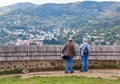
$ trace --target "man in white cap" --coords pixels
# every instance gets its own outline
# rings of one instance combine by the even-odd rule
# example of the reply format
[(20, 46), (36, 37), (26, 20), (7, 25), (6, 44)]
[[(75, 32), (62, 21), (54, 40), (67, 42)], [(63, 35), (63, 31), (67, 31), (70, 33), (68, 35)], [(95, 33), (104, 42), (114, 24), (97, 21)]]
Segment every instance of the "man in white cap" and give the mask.
[(80, 70), (81, 72), (88, 71), (88, 64), (90, 63), (88, 63), (89, 49), (89, 44), (87, 43), (87, 39), (85, 38), (83, 38), (83, 42), (80, 47), (81, 52), (80, 50), (81, 56), (81, 69)]

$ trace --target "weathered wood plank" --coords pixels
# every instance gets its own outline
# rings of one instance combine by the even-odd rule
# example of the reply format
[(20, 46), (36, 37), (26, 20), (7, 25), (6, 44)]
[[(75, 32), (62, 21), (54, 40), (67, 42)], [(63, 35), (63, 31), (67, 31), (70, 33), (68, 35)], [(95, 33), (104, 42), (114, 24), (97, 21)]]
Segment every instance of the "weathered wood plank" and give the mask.
[[(18, 61), (22, 60), (20, 61), (25, 60), (61, 60), (60, 56), (61, 54), (61, 52), (64, 47), (64, 45), (46, 45), (42, 46), (1, 46), (0, 49), (0, 61), (17, 61), (20, 60)], [(90, 46), (90, 53), (89, 60), (120, 60), (120, 46)], [(75, 46), (77, 55), (77, 57), (73, 59), (78, 60), (80, 59), (80, 51), (79, 46)]]

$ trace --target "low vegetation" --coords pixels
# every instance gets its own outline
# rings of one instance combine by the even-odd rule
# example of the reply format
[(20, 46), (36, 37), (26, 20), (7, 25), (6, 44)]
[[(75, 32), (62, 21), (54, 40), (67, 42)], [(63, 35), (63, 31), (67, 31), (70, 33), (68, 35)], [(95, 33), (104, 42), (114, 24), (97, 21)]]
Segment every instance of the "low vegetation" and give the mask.
[(92, 78), (77, 76), (72, 76), (58, 77), (41, 77), (37, 76), (39, 77), (34, 77), (26, 79), (21, 79), (20, 76), (16, 76), (14, 77), (0, 78), (0, 84), (120, 84), (120, 78), (119, 78), (116, 80), (105, 79), (99, 78)]

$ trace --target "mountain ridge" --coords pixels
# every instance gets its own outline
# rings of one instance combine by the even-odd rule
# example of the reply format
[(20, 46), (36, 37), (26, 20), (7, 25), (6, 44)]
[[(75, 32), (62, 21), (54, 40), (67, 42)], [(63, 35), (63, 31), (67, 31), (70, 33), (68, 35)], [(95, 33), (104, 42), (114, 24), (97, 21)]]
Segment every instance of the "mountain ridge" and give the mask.
[[(85, 33), (89, 33), (90, 37), (91, 36), (94, 35), (94, 36), (96, 35), (89, 32), (91, 32), (97, 29), (98, 30), (99, 30), (97, 35), (99, 35), (101, 33), (109, 32), (120, 26), (119, 21), (120, 23), (120, 2), (103, 2), (89, 1), (85, 1), (83, 2), (79, 2), (64, 4), (56, 4), (52, 3), (40, 5), (36, 5), (31, 3), (19, 3), (5, 7), (0, 8), (0, 21), (1, 19), (0, 26), (0, 30), (3, 31), (4, 28), (9, 31), (13, 31), (12, 32), (22, 29), (27, 33), (29, 33), (32, 27), (33, 28), (34, 28), (36, 32), (37, 30), (42, 31), (49, 32), (47, 31), (53, 32), (53, 30), (58, 29), (60, 29), (60, 33), (62, 34), (62, 30), (65, 29), (69, 29), (73, 30), (75, 29), (84, 32), (81, 36), (77, 33), (72, 37), (75, 39), (76, 43), (81, 42), (82, 42), (81, 39), (77, 39), (79, 38), (83, 38), (84, 35), (85, 37)], [(1, 32), (4, 33), (0, 36), (3, 36), (8, 35), (8, 37), (2, 39), (1, 43), (2, 43), (7, 39), (8, 42), (12, 36), (5, 32)], [(15, 36), (14, 34), (14, 41), (15, 41), (19, 38), (23, 40), (19, 35)], [(112, 40), (112, 45), (115, 41), (116, 43), (115, 35), (113, 41), (110, 37), (110, 40)], [(102, 40), (109, 39), (106, 37), (107, 38), (102, 38)], [(22, 35), (25, 37), (27, 36)], [(89, 31), (86, 30), (90, 29), (89, 30)], [(117, 34), (119, 33), (114, 33)], [(111, 37), (113, 37), (112, 35)], [(79, 40), (81, 41), (78, 41)]]

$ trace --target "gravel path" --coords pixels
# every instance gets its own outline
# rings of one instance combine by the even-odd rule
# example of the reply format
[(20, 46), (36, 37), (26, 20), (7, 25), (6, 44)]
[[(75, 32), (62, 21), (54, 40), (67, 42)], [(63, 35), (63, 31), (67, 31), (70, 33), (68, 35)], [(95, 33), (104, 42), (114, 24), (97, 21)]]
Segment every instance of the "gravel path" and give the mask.
[(65, 74), (64, 71), (52, 71), (38, 72), (23, 74), (18, 74), (10, 75), (6, 75), (0, 76), (0, 78), (6, 77), (21, 76), (21, 78), (24, 78), (22, 79), (36, 76), (78, 76), (93, 77), (97, 77), (107, 79), (117, 79), (117, 77), (120, 77), (120, 70), (90, 70), (87, 72), (81, 72), (77, 70), (75, 70), (74, 73), (70, 74), (71, 73)]

